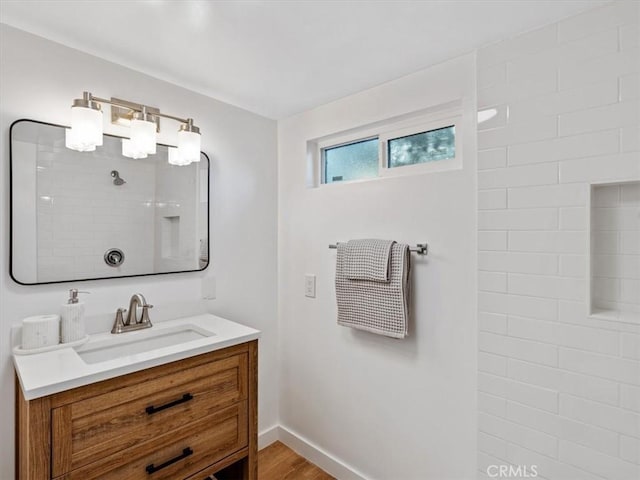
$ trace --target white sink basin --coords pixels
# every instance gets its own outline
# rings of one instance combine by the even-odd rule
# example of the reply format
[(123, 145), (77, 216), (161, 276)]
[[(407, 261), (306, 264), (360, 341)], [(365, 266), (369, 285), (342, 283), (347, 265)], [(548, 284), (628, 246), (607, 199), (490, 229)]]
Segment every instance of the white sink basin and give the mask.
[(214, 333), (192, 324), (187, 324), (168, 328), (155, 328), (113, 335), (111, 338), (95, 342), (91, 342), (76, 349), (78, 356), (87, 364), (94, 364), (142, 353), (199, 340), (216, 335)]

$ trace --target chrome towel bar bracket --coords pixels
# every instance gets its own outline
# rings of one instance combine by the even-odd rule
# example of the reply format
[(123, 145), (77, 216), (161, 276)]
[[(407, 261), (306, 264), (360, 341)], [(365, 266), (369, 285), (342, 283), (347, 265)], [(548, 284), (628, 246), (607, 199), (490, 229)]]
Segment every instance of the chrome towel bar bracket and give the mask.
[[(410, 247), (409, 249), (410, 251), (418, 254), (419, 255), (428, 255), (428, 244), (426, 243), (419, 243), (414, 247)], [(329, 249), (337, 249), (337, 244), (329, 244)]]

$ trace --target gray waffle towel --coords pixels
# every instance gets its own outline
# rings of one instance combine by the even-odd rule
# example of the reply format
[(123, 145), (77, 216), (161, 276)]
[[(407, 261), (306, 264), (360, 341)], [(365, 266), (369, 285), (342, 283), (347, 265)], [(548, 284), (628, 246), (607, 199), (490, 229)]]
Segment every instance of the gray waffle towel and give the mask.
[(338, 309), (338, 324), (395, 338), (404, 338), (408, 335), (410, 253), (408, 245), (394, 243), (391, 247), (391, 257), (388, 282), (384, 282), (368, 280), (352, 280), (347, 277), (347, 244), (338, 244), (336, 270), (336, 294)]
[(391, 248), (395, 241), (372, 239), (363, 239), (361, 240), (351, 240), (347, 242), (345, 249), (345, 255), (344, 271), (347, 278), (353, 280), (367, 280), (383, 282), (389, 282), (391, 254)]

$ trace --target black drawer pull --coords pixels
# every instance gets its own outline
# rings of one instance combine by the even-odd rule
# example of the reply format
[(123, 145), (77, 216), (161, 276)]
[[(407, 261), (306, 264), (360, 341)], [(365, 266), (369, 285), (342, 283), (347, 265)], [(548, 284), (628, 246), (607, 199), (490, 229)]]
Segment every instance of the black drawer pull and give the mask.
[(150, 415), (171, 407), (184, 403), (193, 399), (193, 395), (186, 393), (179, 399), (157, 407), (151, 406), (146, 407), (146, 412)]
[(146, 470), (148, 474), (152, 474), (181, 460), (193, 454), (193, 450), (189, 447), (183, 449), (182, 454), (161, 464), (157, 467), (153, 464), (146, 466)]

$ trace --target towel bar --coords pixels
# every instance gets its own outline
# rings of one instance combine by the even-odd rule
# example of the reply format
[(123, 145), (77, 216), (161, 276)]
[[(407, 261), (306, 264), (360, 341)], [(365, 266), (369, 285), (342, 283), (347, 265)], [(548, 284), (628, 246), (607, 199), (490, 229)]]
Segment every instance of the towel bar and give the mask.
[[(418, 254), (419, 255), (427, 255), (428, 253), (428, 244), (426, 243), (419, 243), (414, 247), (410, 247), (409, 249), (410, 251)], [(329, 244), (329, 249), (337, 249), (337, 244)]]

